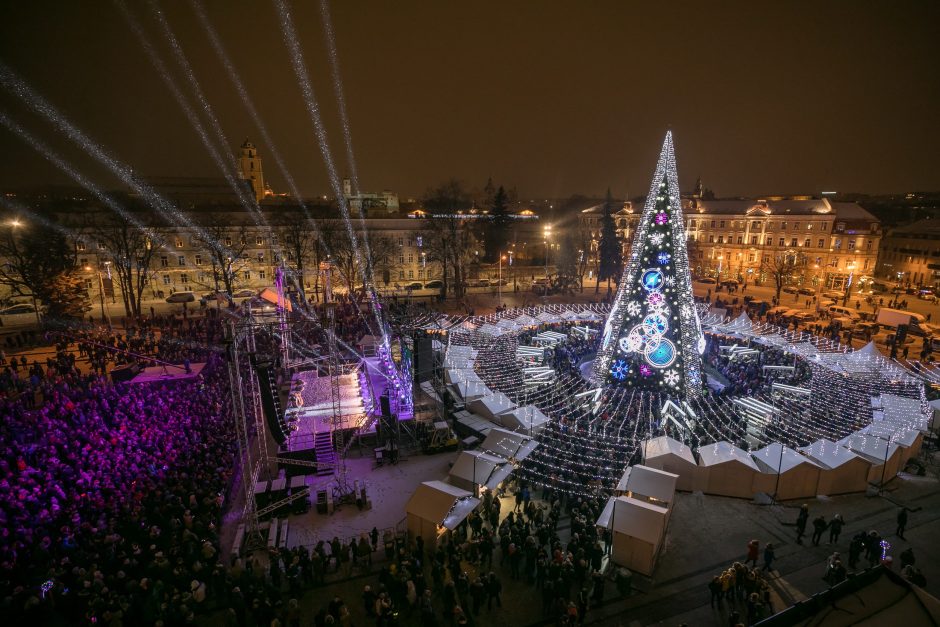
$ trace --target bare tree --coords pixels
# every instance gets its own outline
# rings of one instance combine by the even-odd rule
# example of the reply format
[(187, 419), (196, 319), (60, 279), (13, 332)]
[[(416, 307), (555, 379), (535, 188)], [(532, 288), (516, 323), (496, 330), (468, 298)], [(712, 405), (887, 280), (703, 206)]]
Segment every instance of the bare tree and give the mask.
[(247, 251), (248, 247), (248, 228), (244, 225), (231, 225), (231, 216), (215, 214), (203, 214), (198, 217), (198, 223), (202, 230), (194, 233), (194, 240), (199, 243), (208, 254), (211, 271), (211, 284), (204, 282), (200, 283), (217, 291), (223, 290), (232, 297), (239, 282), (239, 273), (248, 267)]
[(303, 302), (307, 302), (306, 286), (305, 279), (310, 262), (314, 265), (315, 287), (315, 294), (319, 283), (318, 268), (319, 264), (325, 257), (324, 245), (320, 240), (320, 235), (315, 226), (298, 207), (286, 209), (279, 213), (275, 223), (275, 228), (287, 266), (297, 279), (296, 283), (298, 287)]
[(441, 264), (442, 271), (442, 296), (446, 297), (451, 285), (450, 276), (454, 276), (452, 285), (454, 294), (458, 299), (463, 296), (465, 289), (467, 256), (472, 247), (473, 237), (466, 225), (466, 213), (470, 208), (472, 203), (469, 195), (457, 179), (452, 179), (439, 186), (428, 190), (422, 202), (426, 213), (421, 234), (428, 262)]
[(775, 287), (777, 303), (779, 303), (781, 292), (783, 288), (794, 274), (802, 274), (806, 266), (806, 257), (803, 253), (792, 251), (781, 251), (773, 253), (763, 253), (761, 265), (762, 272), (770, 277)]
[(157, 241), (159, 234), (153, 230), (140, 228), (128, 220), (127, 216), (113, 213), (87, 215), (91, 222), (82, 230), (98, 243), (101, 254), (111, 265), (117, 277), (126, 314), (133, 317), (140, 317), (143, 292), (150, 278), (153, 256), (159, 245)]

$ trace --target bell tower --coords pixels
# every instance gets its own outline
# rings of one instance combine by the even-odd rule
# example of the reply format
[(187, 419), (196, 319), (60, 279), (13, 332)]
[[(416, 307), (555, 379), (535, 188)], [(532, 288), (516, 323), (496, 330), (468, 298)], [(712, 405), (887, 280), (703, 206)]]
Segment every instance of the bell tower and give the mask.
[(261, 159), (255, 146), (247, 139), (246, 139), (240, 148), (239, 169), (242, 178), (250, 182), (257, 202), (260, 202), (265, 197), (265, 184), (263, 174)]

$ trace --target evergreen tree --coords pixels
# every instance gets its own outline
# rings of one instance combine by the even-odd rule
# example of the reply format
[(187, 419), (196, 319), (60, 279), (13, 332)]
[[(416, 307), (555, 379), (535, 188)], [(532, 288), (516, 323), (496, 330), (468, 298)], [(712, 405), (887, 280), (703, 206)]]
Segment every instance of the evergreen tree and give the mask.
[(578, 251), (576, 241), (570, 233), (566, 233), (562, 239), (556, 262), (557, 272), (556, 287), (563, 291), (573, 291), (578, 285), (579, 273), (578, 260), (579, 262)]
[(595, 290), (597, 294), (601, 282), (606, 280), (609, 291), (611, 279), (619, 281), (622, 270), (622, 249), (620, 240), (617, 235), (615, 221), (613, 217), (613, 200), (609, 189), (608, 189), (604, 205), (601, 221), (601, 233), (599, 245), (599, 263), (598, 282)]
[(489, 215), (485, 235), (485, 261), (493, 263), (497, 261), (500, 253), (505, 251), (506, 244), (508, 240), (510, 221), (508, 205), (508, 196), (503, 186), (498, 186), (489, 209)]

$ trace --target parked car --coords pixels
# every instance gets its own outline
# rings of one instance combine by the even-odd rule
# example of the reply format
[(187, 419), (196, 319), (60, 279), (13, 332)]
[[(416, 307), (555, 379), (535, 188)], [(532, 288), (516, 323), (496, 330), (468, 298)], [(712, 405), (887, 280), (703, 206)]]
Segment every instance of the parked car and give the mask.
[(404, 289), (411, 291), (424, 289), (423, 283), (419, 282), (413, 282), (405, 285)]
[(833, 299), (837, 301), (841, 300), (845, 297), (845, 293), (841, 291), (834, 290), (831, 290), (823, 292), (822, 296)]
[(852, 336), (862, 338), (875, 335), (879, 328), (879, 324), (872, 322), (859, 322), (852, 327)]
[(844, 317), (850, 318), (854, 320), (858, 320), (859, 316), (856, 310), (838, 305), (832, 305), (827, 308), (827, 310), (831, 316)]
[(811, 288), (806, 287), (802, 287), (798, 289), (798, 293), (802, 295), (815, 295), (815, 290)]
[(789, 294), (796, 294), (799, 292), (799, 288), (795, 286), (788, 286), (790, 285), (782, 287), (782, 292)]
[(177, 292), (173, 294), (166, 298), (166, 303), (185, 303), (194, 302), (196, 298), (194, 293), (190, 291), (186, 291), (182, 292)]
[(254, 290), (248, 289), (243, 289), (235, 292), (234, 297), (237, 298), (249, 298), (255, 296), (258, 292)]
[(776, 306), (767, 311), (767, 315), (775, 315), (773, 316), (779, 315), (791, 310), (792, 308), (785, 306)]
[(925, 300), (933, 301), (936, 300), (936, 296), (933, 290), (929, 289), (922, 289), (918, 291), (918, 298)]
[(700, 278), (696, 279), (696, 283), (697, 282), (708, 285), (713, 285), (717, 284), (717, 280), (713, 278), (709, 277), (702, 277), (704, 278)]
[(36, 312), (34, 305), (21, 303), (0, 310), (0, 315), (32, 314)]
[(796, 320), (802, 323), (814, 322), (816, 318), (815, 314), (811, 312), (803, 310), (790, 310), (784, 314), (784, 318), (791, 320)]
[(424, 284), (424, 289), (435, 289), (440, 290), (443, 286), (443, 281), (439, 280), (433, 280), (435, 281), (430, 281)]

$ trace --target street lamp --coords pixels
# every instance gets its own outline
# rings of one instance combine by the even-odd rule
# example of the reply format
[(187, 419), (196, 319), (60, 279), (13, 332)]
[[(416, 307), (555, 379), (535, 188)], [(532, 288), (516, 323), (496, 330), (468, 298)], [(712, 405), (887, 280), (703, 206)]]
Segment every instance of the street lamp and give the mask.
[[(97, 275), (99, 286), (99, 298), (102, 322), (106, 321), (106, 316), (104, 298), (103, 285), (103, 281), (102, 276), (100, 270), (94, 270)], [(89, 266), (85, 266), (84, 269), (87, 272), (91, 272), (92, 268)], [(107, 321), (110, 327), (110, 320)]]
[(501, 305), (501, 289), (502, 283), (501, 276), (502, 262), (507, 259), (506, 255), (500, 254), (499, 258), (498, 269), (497, 294), (497, 306)]
[(548, 278), (548, 271), (549, 241), (551, 237), (552, 231), (552, 225), (545, 225), (543, 229), (544, 243), (544, 267), (545, 277)]

